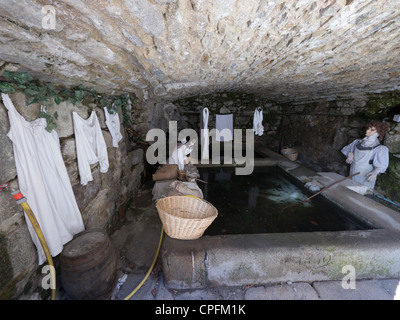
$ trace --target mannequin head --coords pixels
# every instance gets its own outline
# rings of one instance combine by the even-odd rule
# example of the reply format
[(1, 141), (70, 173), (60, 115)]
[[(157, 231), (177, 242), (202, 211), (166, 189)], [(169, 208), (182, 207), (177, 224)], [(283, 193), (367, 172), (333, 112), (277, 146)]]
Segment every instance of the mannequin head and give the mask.
[(378, 133), (379, 137), (379, 140), (382, 141), (385, 135), (388, 130), (388, 126), (385, 123), (381, 121), (374, 120), (367, 123), (366, 128), (366, 136), (370, 136), (376, 133)]

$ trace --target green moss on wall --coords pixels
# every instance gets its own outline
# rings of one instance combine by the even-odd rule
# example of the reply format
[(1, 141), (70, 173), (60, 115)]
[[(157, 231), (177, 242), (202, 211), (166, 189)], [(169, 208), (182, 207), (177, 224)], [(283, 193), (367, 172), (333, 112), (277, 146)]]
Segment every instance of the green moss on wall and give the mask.
[(389, 157), (389, 166), (387, 170), (384, 174), (380, 174), (377, 180), (376, 187), (380, 189), (385, 194), (387, 198), (396, 202), (400, 203), (400, 159), (390, 154)]
[(392, 116), (391, 110), (396, 107), (400, 105), (400, 93), (399, 89), (394, 91), (375, 94), (368, 94), (368, 101), (366, 105), (362, 111), (358, 112), (358, 116), (367, 119), (376, 119), (380, 120), (386, 117)]

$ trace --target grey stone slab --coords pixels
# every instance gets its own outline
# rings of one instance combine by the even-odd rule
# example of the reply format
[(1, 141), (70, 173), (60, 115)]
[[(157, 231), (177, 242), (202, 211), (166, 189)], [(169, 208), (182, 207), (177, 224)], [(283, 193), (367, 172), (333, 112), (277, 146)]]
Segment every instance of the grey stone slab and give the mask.
[(364, 280), (362, 281), (356, 281), (355, 285), (355, 289), (343, 289), (341, 281), (334, 281), (314, 282), (313, 286), (319, 295), (321, 299), (326, 300), (392, 300), (393, 296), (387, 291), (383, 289), (382, 285), (378, 282), (374, 280)]
[[(156, 277), (152, 273), (150, 275), (140, 288), (137, 291), (129, 300), (156, 300), (156, 297), (159, 284)], [(116, 294), (115, 297), (116, 300), (122, 300), (132, 293), (144, 278), (146, 276), (143, 274), (139, 274), (133, 273), (128, 275), (127, 279)]]
[(197, 290), (181, 292), (177, 294), (175, 300), (219, 300), (220, 296), (215, 292), (209, 290), (201, 289), (197, 289)]
[(156, 295), (156, 300), (174, 300), (174, 298), (173, 294), (161, 283)]
[(286, 284), (277, 285), (269, 286), (261, 286), (250, 288), (247, 291), (245, 295), (245, 300), (318, 300), (318, 296), (316, 292), (309, 283), (294, 283), (290, 285)]
[(395, 300), (400, 300), (400, 283), (399, 279), (387, 279), (383, 280), (379, 280), (378, 282), (385, 291)]

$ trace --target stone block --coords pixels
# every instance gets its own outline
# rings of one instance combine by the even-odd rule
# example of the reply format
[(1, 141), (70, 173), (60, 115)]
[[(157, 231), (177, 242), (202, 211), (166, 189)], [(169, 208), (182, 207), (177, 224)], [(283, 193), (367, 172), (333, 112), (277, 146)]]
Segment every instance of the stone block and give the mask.
[(189, 241), (173, 239), (165, 235), (160, 255), (162, 258), (162, 262), (163, 274), (168, 287), (173, 288), (201, 288), (207, 286), (206, 261), (206, 251), (201, 247), (192, 247), (192, 241)]

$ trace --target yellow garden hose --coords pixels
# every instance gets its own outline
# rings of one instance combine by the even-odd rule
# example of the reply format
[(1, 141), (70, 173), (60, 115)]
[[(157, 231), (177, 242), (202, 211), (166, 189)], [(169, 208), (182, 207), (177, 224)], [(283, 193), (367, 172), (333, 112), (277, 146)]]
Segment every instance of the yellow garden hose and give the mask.
[[(12, 191), (11, 194), (17, 203), (21, 205), (30, 221), (35, 231), (42, 246), (48, 262), (51, 267), (50, 269), (51, 283), (51, 300), (55, 300), (55, 292), (56, 280), (54, 264), (47, 243), (39, 225), (37, 220), (34, 215), (30, 207), (26, 201), (26, 199), (19, 190), (15, 191)], [(3, 188), (7, 188), (9, 184), (4, 184), (0, 186), (0, 190)]]
[(141, 287), (145, 282), (153, 269), (157, 259), (160, 249), (162, 241), (163, 236), (163, 232), (164, 230), (162, 226), (160, 238), (156, 254), (153, 260), (152, 264), (149, 269), (145, 277), (144, 278), (134, 290), (127, 296), (122, 300), (129, 300)]
[(31, 223), (34, 228), (37, 235), (42, 246), (47, 259), (50, 266), (51, 266), (50, 270), (51, 280), (51, 300), (55, 300), (55, 292), (56, 280), (54, 264), (46, 241), (38, 223), (30, 207), (26, 201), (20, 204), (24, 210), (28, 217)]

